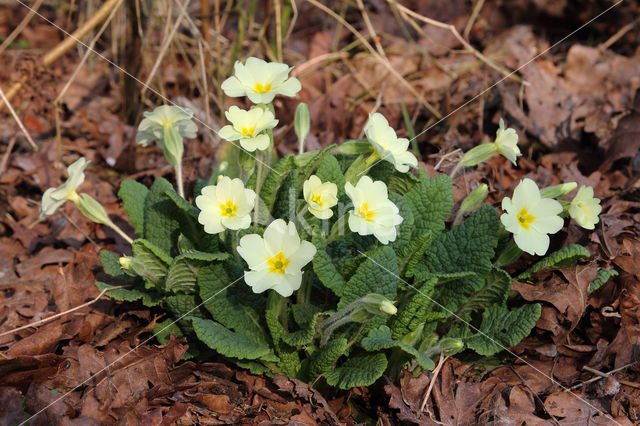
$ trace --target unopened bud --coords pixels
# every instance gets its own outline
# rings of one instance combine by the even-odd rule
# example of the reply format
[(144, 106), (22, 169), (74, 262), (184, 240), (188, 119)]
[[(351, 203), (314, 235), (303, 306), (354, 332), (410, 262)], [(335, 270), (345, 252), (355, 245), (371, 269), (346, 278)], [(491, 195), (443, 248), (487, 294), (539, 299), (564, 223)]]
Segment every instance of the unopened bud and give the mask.
[(467, 167), (476, 165), (481, 163), (487, 160), (493, 156), (497, 151), (496, 145), (492, 143), (485, 143), (480, 145), (473, 148), (464, 154), (463, 158), (460, 160), (459, 165), (461, 167)]
[(542, 189), (540, 192), (542, 198), (551, 198), (555, 199), (564, 197), (577, 188), (577, 182), (569, 182), (567, 183), (559, 184)]
[(295, 112), (294, 123), (294, 129), (297, 136), (301, 145), (306, 138), (309, 132), (310, 128), (310, 115), (308, 107), (306, 103), (300, 103), (297, 107)]
[(103, 206), (96, 200), (87, 194), (83, 193), (77, 198), (73, 200), (76, 205), (81, 212), (85, 216), (93, 222), (105, 225), (109, 225), (111, 222)]
[(488, 186), (483, 183), (477, 187), (465, 198), (461, 204), (460, 209), (460, 214), (464, 214), (473, 210), (481, 204), (485, 199), (488, 193)]
[(397, 309), (393, 303), (385, 297), (379, 294), (373, 293), (367, 295), (361, 299), (364, 307), (366, 310), (374, 314), (382, 314), (393, 315), (397, 313)]

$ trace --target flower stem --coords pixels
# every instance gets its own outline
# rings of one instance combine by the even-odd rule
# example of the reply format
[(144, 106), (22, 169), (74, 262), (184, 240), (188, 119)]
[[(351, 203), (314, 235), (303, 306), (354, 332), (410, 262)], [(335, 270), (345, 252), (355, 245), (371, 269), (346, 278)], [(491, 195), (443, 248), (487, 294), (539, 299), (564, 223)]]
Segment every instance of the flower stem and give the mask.
[(254, 210), (254, 224), (258, 223), (259, 212), (260, 202), (260, 195), (262, 184), (264, 169), (264, 164), (262, 152), (259, 150), (256, 154), (256, 165), (257, 169), (255, 193), (256, 193), (256, 202)]
[(175, 168), (177, 185), (178, 189), (178, 194), (183, 198), (185, 198), (184, 191), (183, 183), (182, 166), (181, 161), (179, 161)]
[(130, 244), (132, 244), (133, 240), (120, 228), (114, 223), (110, 220), (105, 224), (108, 226), (117, 233)]

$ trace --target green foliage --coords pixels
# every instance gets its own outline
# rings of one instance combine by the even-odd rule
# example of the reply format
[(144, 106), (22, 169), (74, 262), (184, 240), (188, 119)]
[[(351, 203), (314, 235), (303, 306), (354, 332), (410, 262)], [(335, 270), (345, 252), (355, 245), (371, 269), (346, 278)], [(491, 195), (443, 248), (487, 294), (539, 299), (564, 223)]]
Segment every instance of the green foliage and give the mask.
[(603, 285), (611, 278), (619, 275), (617, 271), (613, 269), (609, 269), (605, 270), (599, 270), (598, 273), (597, 278), (593, 280), (590, 284), (588, 292), (590, 294), (599, 289)]
[(363, 348), (369, 351), (377, 351), (383, 349), (387, 349), (396, 347), (413, 356), (421, 367), (425, 369), (432, 370), (435, 366), (434, 362), (425, 354), (414, 347), (392, 338), (391, 330), (386, 326), (381, 326), (380, 328), (371, 331), (367, 337), (362, 340), (362, 344)]
[(547, 256), (522, 273), (516, 278), (519, 280), (529, 279), (534, 274), (543, 268), (547, 267), (554, 268), (571, 265), (580, 259), (590, 257), (590, 252), (582, 246), (576, 244), (572, 244), (562, 248), (559, 250)]
[(143, 185), (131, 179), (125, 179), (121, 184), (118, 196), (123, 200), (123, 207), (128, 216), (130, 223), (134, 226), (135, 230), (138, 235), (143, 235), (144, 229), (144, 215), (146, 200), (149, 193), (149, 189)]
[(529, 334), (541, 314), (541, 306), (538, 304), (529, 304), (513, 310), (509, 310), (504, 306), (497, 304), (488, 308), (483, 312), (482, 321), (477, 331), (477, 334), (473, 334), (465, 340), (466, 345), (481, 355), (490, 356), (516, 344)]
[[(472, 350), (487, 357), (516, 344), (528, 334), (540, 315), (540, 305), (507, 303), (512, 277), (495, 264), (501, 225), (494, 207), (483, 205), (458, 226), (446, 225), (453, 209), (453, 184), (448, 176), (429, 177), (419, 168), (417, 175), (397, 172), (390, 162), (373, 162), (369, 142), (356, 141), (296, 156), (288, 155), (263, 170), (258, 202), (258, 224), (238, 231), (228, 230), (216, 235), (206, 234), (198, 221), (200, 212), (192, 201), (180, 197), (166, 179), (157, 178), (149, 190), (133, 180), (124, 180), (119, 191), (127, 215), (140, 237), (132, 243), (133, 258), (125, 257), (122, 262), (130, 276), (122, 270), (119, 254), (102, 250), (100, 257), (104, 269), (114, 280), (95, 284), (101, 291), (122, 283), (127, 288), (113, 288), (106, 293), (114, 299), (153, 306), (169, 314), (154, 330), (160, 343), (168, 342), (172, 334), (188, 339), (190, 355), (215, 351), (237, 365), (259, 374), (279, 372), (311, 382), (323, 376), (328, 385), (343, 389), (373, 384), (385, 372), (396, 375), (407, 362), (425, 369), (434, 369), (433, 358), (441, 351)], [(295, 219), (300, 237), (312, 242), (317, 251), (311, 262), (304, 268), (303, 287), (288, 299), (271, 290), (256, 295), (243, 279), (247, 266), (236, 250), (239, 239), (248, 234), (262, 235), (269, 217)], [(299, 219), (291, 216), (307, 206), (301, 195), (304, 182), (312, 175), (337, 185), (339, 202), (350, 203), (343, 187), (347, 181), (354, 183), (365, 171), (370, 177), (386, 182), (390, 198), (403, 218), (394, 241), (384, 246), (374, 237), (349, 232), (348, 217), (334, 208), (334, 216), (324, 222), (308, 213)], [(558, 267), (589, 255), (583, 247), (572, 245), (545, 258), (517, 278), (524, 280), (543, 267)], [(246, 187), (256, 189), (257, 174), (246, 157), (242, 169), (221, 166), (208, 183), (215, 185), (221, 173), (244, 178)], [(600, 271), (591, 291), (604, 284), (616, 271)], [(200, 194), (207, 181), (197, 181), (194, 197)], [(503, 237), (499, 247), (507, 246), (509, 240)], [(345, 233), (338, 232), (344, 224)]]
[(387, 366), (387, 360), (384, 354), (380, 353), (368, 354), (352, 356), (344, 363), (338, 367), (327, 371), (324, 376), (329, 385), (342, 389), (348, 389), (360, 386), (369, 386), (382, 376)]

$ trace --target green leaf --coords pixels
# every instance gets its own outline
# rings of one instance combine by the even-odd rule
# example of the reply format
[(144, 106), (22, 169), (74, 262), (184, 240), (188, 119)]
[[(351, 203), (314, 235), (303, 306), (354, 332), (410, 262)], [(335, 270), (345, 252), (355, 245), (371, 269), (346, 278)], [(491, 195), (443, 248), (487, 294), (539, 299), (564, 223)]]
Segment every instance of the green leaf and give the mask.
[(173, 255), (177, 254), (177, 240), (180, 233), (180, 225), (179, 221), (180, 211), (175, 204), (165, 193), (170, 190), (173, 191), (173, 187), (168, 181), (163, 178), (157, 178), (151, 188), (145, 202), (144, 213), (144, 238), (163, 250), (166, 253)]
[(511, 276), (503, 270), (498, 268), (493, 268), (485, 278), (485, 282), (482, 288), (471, 296), (467, 301), (458, 308), (457, 315), (463, 318), (467, 318), (470, 313), (474, 311), (480, 311), (494, 304), (505, 305), (509, 291), (511, 287)]
[(289, 345), (297, 347), (311, 343), (315, 335), (316, 330), (315, 330), (318, 319), (322, 314), (321, 312), (316, 312), (308, 323), (302, 325), (301, 329), (294, 331), (285, 333), (282, 337), (282, 340)]
[(301, 191), (304, 181), (308, 180), (311, 175), (314, 174), (324, 159), (336, 148), (336, 144), (332, 144), (327, 146), (316, 152), (309, 162), (302, 167), (299, 173), (299, 191)]
[(360, 298), (371, 293), (377, 293), (382, 295), (391, 300), (395, 298), (399, 281), (399, 272), (397, 259), (394, 250), (387, 246), (384, 246), (365, 253), (366, 260), (360, 264), (354, 275), (349, 280), (346, 284), (338, 305), (339, 309)]
[(334, 386), (341, 389), (348, 389), (361, 386), (369, 386), (382, 376), (387, 366), (387, 360), (384, 354), (380, 353), (375, 354), (357, 355), (351, 357), (339, 367), (330, 370), (325, 373), (325, 379), (330, 386)]
[(485, 276), (492, 268), (491, 260), (494, 255), (494, 250), (497, 244), (497, 232), (499, 225), (499, 218), (491, 205), (485, 204), (462, 223), (448, 232), (440, 235), (427, 249), (425, 262), (418, 265), (416, 276), (421, 268), (431, 273), (474, 272), (476, 276), (457, 280), (438, 287), (435, 298), (449, 310), (455, 312), (460, 305), (472, 294), (483, 286)]
[(420, 183), (420, 180), (411, 174), (409, 173), (401, 173), (396, 171), (391, 175), (387, 181), (387, 185), (389, 192), (394, 192), (399, 194), (404, 195), (412, 189), (415, 185)]
[(291, 171), (293, 171), (296, 167), (295, 158), (292, 154), (288, 154), (281, 159), (269, 172), (260, 190), (260, 197), (264, 202), (269, 212), (272, 210), (278, 190)]
[(205, 307), (216, 321), (228, 328), (250, 336), (256, 341), (266, 345), (267, 335), (261, 324), (264, 324), (263, 316), (265, 308), (265, 299), (263, 295), (254, 294), (241, 278), (231, 279), (221, 263), (213, 263), (199, 268), (197, 282), (199, 289), (199, 294)]
[(200, 266), (196, 262), (180, 256), (178, 256), (169, 267), (165, 283), (165, 290), (168, 292), (176, 292), (180, 291), (187, 292), (192, 292), (196, 290), (197, 273)]
[(447, 175), (440, 175), (434, 178), (426, 180), (414, 185), (403, 197), (408, 204), (413, 214), (415, 231), (415, 235), (423, 235), (430, 232), (437, 236), (445, 227), (445, 220), (450, 214), (453, 206), (452, 191), (452, 181)]
[(591, 256), (590, 252), (582, 246), (577, 244), (570, 244), (547, 256), (519, 275), (518, 275), (516, 279), (521, 280), (527, 279), (540, 270), (545, 267), (556, 268), (563, 266), (568, 266), (573, 264), (578, 260), (582, 258), (587, 258)]
[(481, 355), (486, 356), (490, 356), (505, 349), (517, 344), (530, 333), (541, 314), (541, 308), (540, 304), (529, 304), (513, 310), (509, 310), (506, 306), (496, 304), (486, 309), (482, 316), (482, 322), (479, 328), (481, 333), (476, 334), (466, 340), (466, 345)]
[(326, 249), (326, 245), (318, 229), (317, 228), (312, 237), (312, 242), (315, 246), (317, 251), (312, 261), (313, 269), (318, 278), (322, 283), (326, 287), (333, 291), (337, 296), (341, 296), (346, 285), (346, 281), (334, 264)]
[(258, 344), (247, 335), (229, 330), (220, 324), (207, 319), (195, 318), (191, 318), (194, 330), (198, 338), (209, 347), (224, 356), (242, 359), (256, 359), (268, 355), (270, 351), (268, 346)]
[(179, 327), (172, 318), (168, 318), (160, 322), (157, 322), (153, 330), (153, 335), (155, 336), (159, 343), (164, 344), (168, 343), (172, 334), (178, 337), (183, 337), (183, 333)]
[[(393, 248), (396, 253), (402, 253), (406, 252), (406, 247), (413, 241), (414, 227), (414, 219), (411, 206), (409, 204), (400, 194), (393, 192), (389, 192), (389, 199), (399, 208), (399, 214), (403, 219), (402, 223), (398, 226), (396, 241), (391, 242), (389, 246)], [(419, 254), (423, 255), (424, 251)]]
[(173, 188), (164, 191), (165, 195), (173, 202), (176, 207), (182, 211), (196, 220), (199, 214), (199, 209), (194, 206), (179, 195), (175, 192)]
[(368, 351), (375, 351), (392, 348), (396, 347), (413, 356), (421, 367), (428, 370), (432, 370), (436, 367), (434, 363), (427, 355), (413, 347), (402, 342), (392, 338), (391, 330), (386, 326), (382, 326), (377, 329), (370, 331), (367, 337), (364, 338), (361, 343), (363, 348)]
[(338, 198), (340, 198), (344, 193), (345, 178), (338, 161), (333, 155), (327, 155), (321, 161), (315, 173), (322, 182), (331, 182), (335, 183), (338, 189)]
[(287, 332), (281, 321), (282, 317), (286, 320), (288, 300), (274, 291), (270, 291), (268, 296), (265, 317), (272, 339), (276, 354), (280, 361), (278, 365), (287, 374), (295, 377), (301, 366), (301, 362), (296, 347), (291, 345), (284, 340)]
[[(115, 300), (131, 302), (142, 300), (143, 304), (149, 307), (156, 306), (160, 303), (161, 299), (153, 294), (134, 289), (116, 288), (116, 289), (108, 291), (104, 294)], [(100, 291), (115, 286), (98, 281), (94, 284)]]
[(118, 192), (118, 196), (123, 202), (123, 208), (127, 214), (129, 221), (135, 228), (135, 232), (139, 235), (143, 235), (144, 229), (144, 218), (145, 202), (149, 193), (149, 189), (141, 183), (131, 179), (125, 179), (121, 184)]
[(127, 274), (123, 271), (119, 262), (120, 256), (116, 253), (112, 252), (108, 250), (102, 250), (99, 255), (100, 262), (105, 272), (112, 277), (121, 280), (128, 282), (133, 282), (138, 279)]
[(415, 286), (418, 290), (411, 298), (406, 305), (400, 307), (399, 312), (390, 319), (392, 334), (393, 339), (400, 339), (405, 335), (411, 332), (425, 322), (432, 305), (432, 295), (436, 284), (438, 280), (436, 277), (431, 277), (421, 283), (416, 283)]
[(347, 347), (348, 341), (344, 338), (339, 338), (333, 339), (323, 346), (315, 351), (311, 356), (308, 369), (307, 378), (309, 381), (313, 380), (318, 376), (330, 370), (338, 360), (345, 352)]
[[(137, 239), (132, 244), (132, 249), (134, 257), (138, 260), (143, 263), (146, 269), (152, 278), (150, 284), (157, 286), (159, 286), (167, 275), (168, 265), (173, 261), (162, 249), (146, 239)], [(149, 279), (145, 278), (146, 282)]]
[(429, 231), (427, 233), (417, 237), (411, 241), (401, 253), (400, 270), (403, 271), (403, 275), (407, 277), (412, 277), (414, 274), (414, 270), (418, 263), (423, 257), (426, 250), (433, 240), (433, 236)]
[(590, 284), (588, 292), (590, 294), (599, 289), (603, 285), (611, 278), (619, 275), (617, 271), (613, 269), (609, 269), (605, 270), (599, 270), (598, 273), (597, 278), (593, 280)]

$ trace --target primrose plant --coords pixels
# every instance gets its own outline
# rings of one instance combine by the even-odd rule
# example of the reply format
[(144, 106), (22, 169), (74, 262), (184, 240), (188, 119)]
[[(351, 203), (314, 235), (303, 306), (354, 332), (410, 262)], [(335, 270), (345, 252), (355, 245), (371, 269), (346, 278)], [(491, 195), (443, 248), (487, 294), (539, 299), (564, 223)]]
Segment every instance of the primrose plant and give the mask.
[[(158, 142), (175, 171), (177, 190), (165, 178), (157, 178), (149, 188), (129, 178), (122, 182), (118, 194), (138, 238), (133, 241), (114, 225), (97, 201), (75, 192), (83, 179), (84, 158), (69, 166), (69, 180), (59, 188), (47, 190), (43, 198), (42, 216), (50, 216), (67, 200), (73, 201), (88, 218), (115, 229), (132, 244), (130, 256), (103, 250), (99, 255), (110, 281), (95, 283), (101, 290), (124, 284), (107, 292), (114, 300), (139, 301), (168, 315), (154, 330), (159, 342), (166, 342), (172, 334), (188, 339), (190, 356), (210, 357), (215, 353), (255, 373), (283, 373), (320, 386), (347, 388), (372, 384), (385, 373), (395, 376), (405, 367), (416, 373), (434, 368), (434, 357), (464, 351), (473, 356), (492, 356), (525, 338), (540, 316), (541, 306), (509, 297), (512, 276), (503, 269), (525, 253), (544, 257), (549, 247), (549, 236), (563, 228), (565, 215), (589, 230), (597, 223), (600, 206), (591, 188), (582, 187), (572, 201), (561, 200), (577, 188), (574, 182), (540, 190), (532, 179), (521, 180), (511, 197), (503, 198), (501, 217), (491, 205), (482, 203), (490, 190), (485, 183), (474, 189), (455, 211), (451, 179), (448, 175), (427, 176), (409, 150), (409, 140), (399, 137), (382, 114), (371, 114), (365, 126), (366, 140), (353, 140), (304, 153), (304, 141), (310, 129), (308, 108), (304, 104), (296, 110), (294, 127), (299, 140), (300, 154), (275, 158), (273, 130), (278, 124), (272, 103), (275, 96), (295, 96), (302, 87), (287, 65), (250, 58), (243, 64), (237, 61), (234, 74), (221, 85), (228, 97), (247, 97), (254, 104), (246, 110), (232, 105), (225, 114), (230, 124), (220, 129), (219, 136), (229, 142), (218, 169), (207, 179), (182, 184), (183, 140), (197, 136), (192, 111), (177, 106), (161, 106), (146, 114), (138, 129), (137, 141), (143, 145)], [(516, 132), (501, 121), (495, 141), (469, 150), (453, 173), (500, 153), (515, 164), (520, 154)], [(541, 260), (517, 276), (527, 280), (537, 269), (562, 265), (590, 256), (583, 246), (569, 245)], [(194, 191), (186, 196), (184, 187)]]

